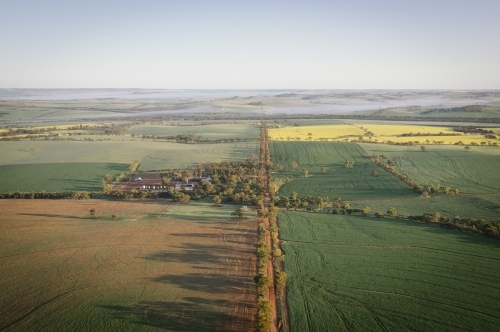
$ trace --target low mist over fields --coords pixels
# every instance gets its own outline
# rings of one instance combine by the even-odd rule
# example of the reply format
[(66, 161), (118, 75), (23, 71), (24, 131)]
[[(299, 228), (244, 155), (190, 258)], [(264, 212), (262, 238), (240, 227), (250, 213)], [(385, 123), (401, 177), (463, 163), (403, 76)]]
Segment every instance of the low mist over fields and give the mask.
[(30, 120), (37, 121), (60, 120), (66, 118), (74, 119), (171, 116), (203, 114), (264, 115), (288, 114), (292, 115), (305, 114), (370, 114), (378, 110), (377, 115), (398, 116), (449, 116), (449, 112), (443, 110), (455, 108), (454, 112), (460, 112), (473, 116), (472, 112), (462, 111), (461, 107), (472, 105), (486, 106), (484, 112), (490, 116), (498, 116), (500, 112), (500, 92), (492, 90), (479, 91), (453, 90), (156, 90), (134, 89), (0, 89), (0, 121)]

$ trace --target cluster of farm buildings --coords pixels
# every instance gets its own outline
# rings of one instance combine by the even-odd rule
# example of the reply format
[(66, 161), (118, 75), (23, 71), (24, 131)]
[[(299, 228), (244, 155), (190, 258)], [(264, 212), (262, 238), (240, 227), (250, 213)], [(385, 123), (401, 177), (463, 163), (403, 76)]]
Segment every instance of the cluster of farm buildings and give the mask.
[(129, 191), (134, 190), (154, 192), (167, 192), (169, 187), (173, 187), (175, 191), (183, 190), (186, 191), (192, 191), (199, 186), (201, 181), (209, 181), (213, 180), (209, 177), (195, 177), (191, 178), (184, 182), (173, 181), (167, 184), (164, 184), (161, 178), (159, 173), (138, 173), (132, 179), (132, 180), (125, 184), (122, 188), (123, 191)]

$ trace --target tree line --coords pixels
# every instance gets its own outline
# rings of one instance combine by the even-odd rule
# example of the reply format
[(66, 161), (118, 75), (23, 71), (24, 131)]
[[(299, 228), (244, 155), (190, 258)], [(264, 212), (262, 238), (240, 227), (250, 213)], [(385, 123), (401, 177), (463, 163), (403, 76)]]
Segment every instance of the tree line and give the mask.
[[(394, 164), (395, 164), (393, 160), (389, 158), (385, 155), (379, 155), (373, 154), (371, 158), (374, 163), (389, 173), (395, 176), (414, 190), (417, 194), (421, 194), (425, 196), (429, 196), (429, 193), (435, 194), (454, 195), (459, 194), (459, 190), (448, 186), (442, 186), (438, 184), (434, 184), (430, 183), (428, 185), (422, 186), (419, 183), (408, 176), (398, 171), (397, 169), (393, 168)], [(386, 163), (382, 163), (384, 159), (386, 159)]]
[[(240, 142), (255, 141), (259, 138), (242, 138), (238, 137), (234, 138), (224, 138), (211, 140), (209, 139), (202, 139), (194, 134), (183, 134), (181, 135), (160, 136), (156, 135), (140, 135), (142, 139), (149, 139), (155, 141), (159, 140), (177, 143), (193, 144), (194, 143), (204, 144), (211, 143), (217, 143)], [(136, 135), (132, 135), (132, 137), (136, 137)]]

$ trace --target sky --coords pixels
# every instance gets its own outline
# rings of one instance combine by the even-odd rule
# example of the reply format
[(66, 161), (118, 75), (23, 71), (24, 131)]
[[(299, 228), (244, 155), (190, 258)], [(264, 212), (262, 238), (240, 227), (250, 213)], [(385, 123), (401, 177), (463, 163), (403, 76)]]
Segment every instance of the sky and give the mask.
[(415, 0), (278, 1), (218, 1), (88, 0), (84, 1), (0, 0), (0, 88), (134, 88), (195, 89), (500, 89), (500, 0), (469, 0)]

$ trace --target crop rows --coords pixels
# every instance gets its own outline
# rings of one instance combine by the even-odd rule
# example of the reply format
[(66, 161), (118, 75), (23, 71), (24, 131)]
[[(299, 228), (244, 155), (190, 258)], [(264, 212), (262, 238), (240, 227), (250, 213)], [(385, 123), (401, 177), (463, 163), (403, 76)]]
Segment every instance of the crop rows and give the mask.
[(52, 192), (57, 192), (74, 190), (93, 191), (101, 191), (100, 180), (106, 173), (112, 176), (117, 175), (128, 170), (128, 165), (124, 164), (98, 163), (47, 163), (45, 164), (32, 164), (10, 165), (0, 166), (0, 172), (1, 192), (6, 193), (10, 191), (33, 192), (39, 192), (43, 191)]
[(414, 224), (406, 221), (355, 216), (326, 215), (298, 212), (282, 212), (279, 217), (280, 233), (284, 242), (282, 246), (285, 252), (285, 269), (289, 277), (288, 288), (288, 302), (290, 310), (292, 330), (299, 331), (339, 330), (358, 331), (412, 330), (425, 331), (455, 331), (459, 330), (480, 331), (494, 331), (500, 322), (500, 288), (497, 284), (497, 276), (500, 271), (499, 248), (495, 240), (478, 235), (450, 231), (431, 225)]
[(442, 147), (434, 146), (430, 147), (424, 152), (419, 148), (363, 144), (362, 147), (370, 154), (384, 154), (395, 162), (396, 169), (423, 185), (431, 183), (444, 185), (456, 188), (465, 193), (485, 193), (500, 192), (500, 172), (498, 172), (498, 162), (500, 158), (500, 150), (493, 147), (473, 147), (469, 152), (460, 147)]
[[(271, 152), (274, 164), (282, 164), (284, 168), (283, 172), (279, 172), (274, 176), (279, 177), (293, 176), (293, 180), (284, 184), (279, 191), (279, 196), (288, 196), (293, 192), (297, 192), (301, 197), (309, 195), (314, 196), (328, 196), (332, 199), (339, 197), (343, 199), (365, 199), (415, 197), (415, 195), (410, 188), (393, 176), (380, 170), (357, 144), (353, 143), (329, 142), (275, 142), (270, 143)], [(302, 168), (307, 168), (309, 173), (307, 178), (302, 177), (301, 172)], [(352, 169), (345, 167), (347, 161), (354, 161)], [(297, 162), (298, 166), (294, 172), (290, 166), (292, 162)], [(321, 167), (327, 168), (325, 173), (321, 172)], [(377, 176), (372, 176), (374, 171), (378, 172)]]

